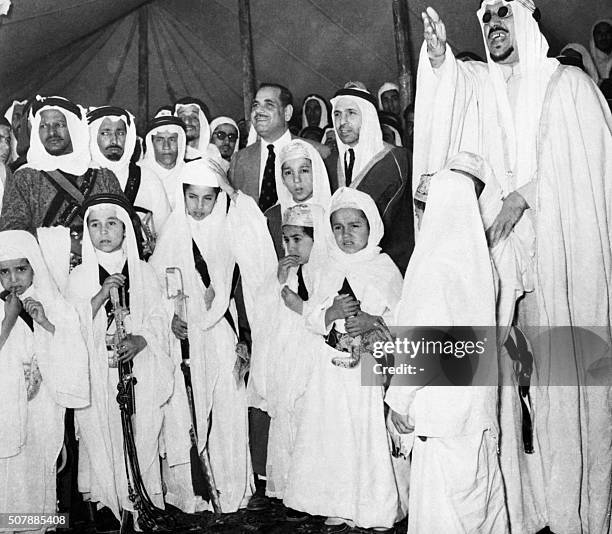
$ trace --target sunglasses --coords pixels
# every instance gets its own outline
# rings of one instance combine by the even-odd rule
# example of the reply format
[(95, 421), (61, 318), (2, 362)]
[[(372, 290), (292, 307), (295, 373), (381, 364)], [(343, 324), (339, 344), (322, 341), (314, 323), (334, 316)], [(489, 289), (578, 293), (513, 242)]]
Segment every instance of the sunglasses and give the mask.
[(237, 134), (233, 133), (228, 134), (222, 131), (217, 131), (219, 132), (214, 132), (213, 134), (218, 140), (223, 141), (228, 137), (229, 141), (233, 141), (237, 140), (238, 136)]
[[(501, 6), (497, 11), (497, 16), (500, 18), (506, 18), (513, 15), (510, 11), (508, 6)], [(490, 22), (492, 18), (492, 11), (485, 11), (482, 17), (482, 20), (485, 24)]]

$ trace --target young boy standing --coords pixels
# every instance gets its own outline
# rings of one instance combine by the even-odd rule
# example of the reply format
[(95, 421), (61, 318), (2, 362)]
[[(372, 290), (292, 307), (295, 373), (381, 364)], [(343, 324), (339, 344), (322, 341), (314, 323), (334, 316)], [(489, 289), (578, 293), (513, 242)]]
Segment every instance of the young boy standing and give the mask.
[[(90, 407), (74, 411), (81, 443), (79, 461), (79, 489), (87, 500), (98, 505), (97, 522), (112, 526), (111, 512), (118, 520), (121, 510), (134, 511), (133, 496), (139, 498), (133, 473), (127, 479), (126, 462), (134, 458), (124, 458), (126, 434), (117, 400), (117, 388), (119, 380), (119, 365), (131, 363), (131, 374), (136, 380), (134, 388), (134, 414), (131, 418), (142, 482), (153, 504), (160, 508), (164, 507), (159, 466), (158, 439), (162, 422), (162, 406), (169, 398), (174, 383), (168, 356), (162, 293), (153, 269), (139, 258), (134, 231), (129, 214), (130, 208), (122, 198), (112, 195), (96, 195), (84, 205), (83, 263), (70, 274), (67, 293), (79, 312), (82, 328), (89, 348), (92, 399)], [(115, 290), (122, 297), (120, 323), (110, 296)], [(116, 336), (118, 327), (124, 335)]]
[[(62, 446), (64, 434), (63, 423), (65, 408), (82, 408), (89, 403), (89, 383), (86, 345), (79, 332), (77, 314), (61, 297), (50, 276), (35, 238), (26, 231), (0, 231), (0, 282), (2, 286), (0, 313), (1, 328), (0, 339), (0, 389), (2, 396), (0, 407), (0, 513), (39, 513), (52, 514), (56, 512), (56, 462)], [(18, 529), (45, 531), (49, 525), (23, 525)], [(8, 526), (8, 531), (13, 531), (14, 527)]]

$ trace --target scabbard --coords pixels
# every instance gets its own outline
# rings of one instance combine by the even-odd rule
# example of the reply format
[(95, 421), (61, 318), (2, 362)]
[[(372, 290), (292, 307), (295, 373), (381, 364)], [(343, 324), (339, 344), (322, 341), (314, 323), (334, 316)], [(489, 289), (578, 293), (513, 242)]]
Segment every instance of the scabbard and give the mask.
[(221, 509), (218, 494), (208, 454), (207, 447), (203, 450), (201, 454), (198, 453), (198, 435), (197, 422), (189, 361), (189, 342), (187, 338), (181, 341), (181, 351), (182, 357), (181, 370), (183, 375), (187, 396), (190, 412), (192, 427), (192, 441), (190, 452), (191, 475), (194, 494), (198, 495), (211, 504), (215, 513), (220, 515)]

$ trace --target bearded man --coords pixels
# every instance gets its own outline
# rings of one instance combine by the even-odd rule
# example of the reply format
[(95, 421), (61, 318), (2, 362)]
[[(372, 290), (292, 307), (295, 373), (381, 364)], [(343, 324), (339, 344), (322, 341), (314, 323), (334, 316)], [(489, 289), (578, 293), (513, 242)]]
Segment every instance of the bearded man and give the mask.
[[(487, 232), (491, 249), (514, 234), (527, 249), (531, 262), (525, 266), (525, 293), (516, 306), (515, 335), (501, 339), (500, 367), (504, 384), (515, 384), (501, 393), (501, 458), (512, 532), (535, 532), (547, 526), (556, 533), (607, 533), (610, 525), (612, 464), (612, 428), (609, 408), (610, 380), (591, 388), (592, 369), (609, 367), (611, 355), (597, 351), (585, 340), (589, 334), (610, 346), (610, 312), (612, 308), (612, 167), (612, 118), (605, 102), (593, 81), (579, 68), (560, 65), (556, 59), (547, 57), (548, 45), (537, 24), (541, 14), (532, 0), (484, 0), (477, 14), (488, 55), (488, 63), (458, 62), (447, 44), (445, 25), (432, 7), (422, 14), (425, 41), (421, 50), (416, 94), (413, 184), (423, 174), (439, 171), (450, 157), (465, 149), (487, 158), (503, 191), (503, 203)], [(524, 366), (532, 385), (513, 373), (511, 357), (533, 356), (533, 370)], [(393, 405), (396, 421), (408, 414)], [(524, 388), (520, 400), (516, 387), (518, 379)], [(511, 403), (507, 390), (515, 393)]]
[[(35, 235), (39, 227), (66, 227), (71, 229), (72, 243), (68, 251), (68, 241), (62, 240), (62, 247), (66, 244), (65, 257), (62, 253), (62, 262), (67, 259), (70, 249), (76, 256), (80, 255), (80, 242), (78, 237), (82, 230), (81, 206), (85, 199), (94, 194), (103, 193), (113, 193), (123, 195), (120, 185), (112, 171), (105, 168), (90, 167), (89, 133), (83, 109), (65, 98), (59, 97), (37, 97), (30, 111), (30, 119), (32, 126), (26, 163), (7, 180), (0, 219), (0, 230), (25, 230)], [(45, 253), (45, 244), (41, 242), (41, 246)], [(53, 245), (58, 248), (57, 242)]]
[(93, 163), (113, 171), (119, 182), (127, 199), (139, 215), (145, 228), (144, 235), (138, 235), (137, 239), (142, 239), (146, 249), (153, 249), (155, 237), (161, 230), (170, 212), (170, 208), (163, 185), (158, 177), (152, 174), (142, 179), (142, 169), (133, 160), (137, 140), (136, 127), (133, 115), (124, 109), (111, 106), (104, 106), (91, 110), (87, 115), (90, 132), (90, 149)]

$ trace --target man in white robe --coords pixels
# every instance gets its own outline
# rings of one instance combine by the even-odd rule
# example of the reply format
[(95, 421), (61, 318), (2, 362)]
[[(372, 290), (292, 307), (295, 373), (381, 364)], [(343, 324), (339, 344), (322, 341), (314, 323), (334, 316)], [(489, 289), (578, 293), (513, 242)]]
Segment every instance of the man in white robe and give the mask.
[(221, 116), (212, 120), (210, 124), (211, 137), (209, 141), (217, 147), (223, 160), (227, 162), (228, 167), (232, 157), (239, 150), (240, 134), (237, 123), (229, 117)]
[[(0, 514), (39, 513), (54, 514), (57, 510), (56, 481), (56, 463), (64, 439), (64, 414), (66, 408), (83, 408), (89, 404), (88, 350), (78, 328), (78, 314), (61, 297), (48, 271), (35, 238), (27, 232), (20, 230), (0, 231), (0, 280), (4, 289), (0, 297), (4, 301), (0, 309), (2, 328), (0, 339), (0, 389), (3, 397), (0, 406)], [(49, 525), (14, 527), (5, 522), (0, 527), (0, 531), (27, 530), (45, 531)]]
[(149, 175), (145, 181), (141, 179), (142, 169), (132, 161), (137, 141), (136, 127), (133, 115), (127, 110), (111, 106), (104, 106), (91, 110), (87, 115), (90, 132), (90, 150), (93, 163), (98, 165), (102, 168), (108, 168), (115, 174), (127, 199), (134, 207), (143, 222), (150, 230), (154, 238), (161, 230), (171, 210), (161, 181), (154, 175)]
[(190, 161), (205, 156), (215, 159), (227, 172), (228, 166), (224, 162), (216, 145), (210, 142), (211, 134), (211, 130), (208, 118), (210, 115), (208, 108), (199, 98), (185, 97), (176, 102), (174, 108), (174, 115), (181, 120), (185, 125), (186, 137), (187, 142), (185, 160)]
[[(534, 260), (533, 276), (535, 292), (527, 293), (518, 306), (518, 323), (533, 343), (542, 330), (560, 326), (599, 328), (595, 333), (610, 343), (611, 267), (612, 172), (609, 163), (612, 153), (612, 120), (607, 105), (591, 79), (578, 68), (560, 66), (556, 60), (546, 57), (548, 46), (536, 23), (539, 13), (531, 0), (484, 0), (478, 14), (489, 55), (488, 64), (456, 61), (446, 41), (446, 30), (437, 13), (430, 7), (424, 15), (425, 39), (418, 71), (415, 119), (414, 183), (421, 174), (440, 170), (448, 157), (464, 149), (481, 155), (490, 161), (505, 196), (500, 211), (487, 232), (492, 247), (513, 231), (526, 242), (530, 233), (529, 254)], [(610, 521), (610, 478), (612, 474), (612, 424), (600, 424), (609, 417), (604, 388), (546, 387), (581, 383), (595, 355), (579, 345), (561, 343), (562, 352), (552, 357), (557, 348), (534, 347), (535, 369), (533, 398), (535, 451), (533, 456), (502, 449), (502, 467), (507, 489), (512, 530), (531, 532), (547, 526), (554, 532), (607, 532)], [(560, 343), (547, 334), (542, 337), (545, 343)]]

